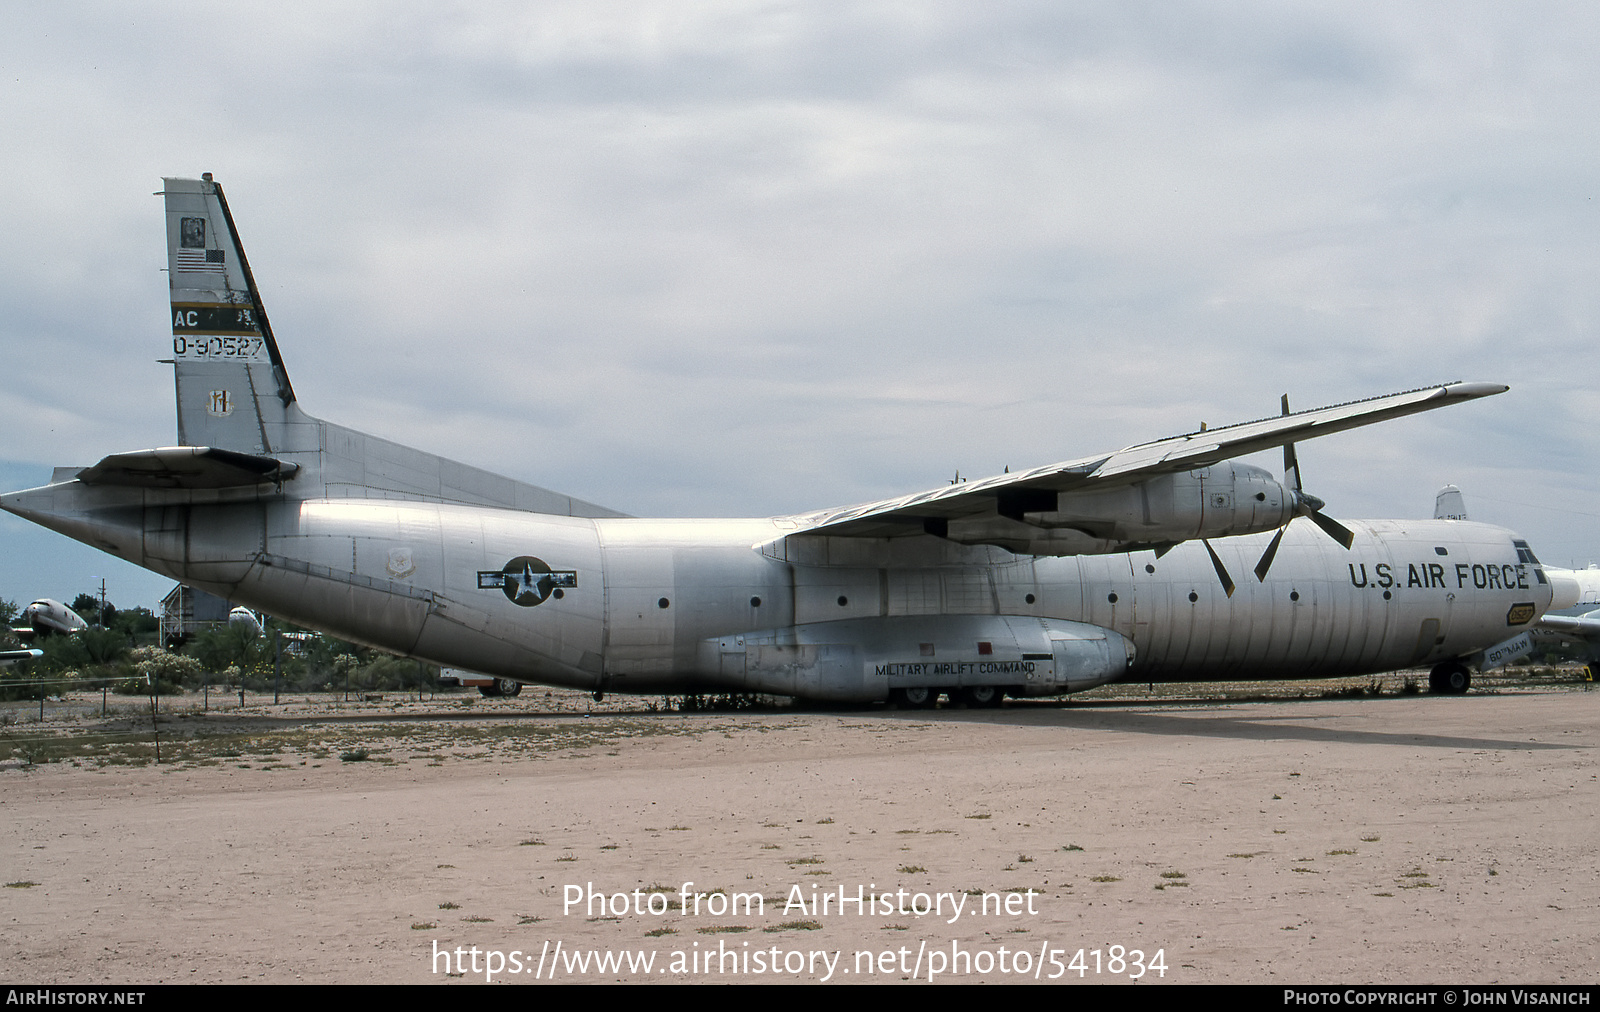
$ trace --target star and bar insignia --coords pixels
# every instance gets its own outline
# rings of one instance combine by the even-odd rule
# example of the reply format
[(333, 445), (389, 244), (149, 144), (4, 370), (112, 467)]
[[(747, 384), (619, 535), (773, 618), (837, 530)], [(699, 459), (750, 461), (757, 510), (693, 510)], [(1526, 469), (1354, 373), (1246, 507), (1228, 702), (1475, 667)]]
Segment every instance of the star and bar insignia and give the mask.
[(478, 571), (478, 589), (498, 588), (502, 590), (508, 599), (519, 606), (530, 607), (540, 604), (552, 596), (560, 596), (560, 588), (574, 588), (578, 585), (576, 571), (554, 571), (540, 559), (530, 556), (520, 556), (509, 561), (499, 571)]

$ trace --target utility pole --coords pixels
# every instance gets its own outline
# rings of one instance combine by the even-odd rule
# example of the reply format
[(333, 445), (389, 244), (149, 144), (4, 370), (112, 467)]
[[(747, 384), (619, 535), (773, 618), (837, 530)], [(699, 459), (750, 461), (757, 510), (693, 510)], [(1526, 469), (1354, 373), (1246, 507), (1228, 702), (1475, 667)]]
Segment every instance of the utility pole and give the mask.
[(98, 628), (104, 629), (104, 618), (106, 594), (106, 579), (103, 577), (91, 575), (91, 579), (100, 580), (99, 603), (98, 617), (96, 624)]

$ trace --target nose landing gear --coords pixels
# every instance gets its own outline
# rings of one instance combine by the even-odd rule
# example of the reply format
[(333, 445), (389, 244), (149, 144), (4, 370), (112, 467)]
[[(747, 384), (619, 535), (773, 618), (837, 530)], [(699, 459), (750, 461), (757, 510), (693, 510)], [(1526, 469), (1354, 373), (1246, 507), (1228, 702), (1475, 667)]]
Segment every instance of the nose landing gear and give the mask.
[(1431, 671), (1429, 677), (1430, 690), (1436, 694), (1446, 694), (1457, 695), (1466, 693), (1471, 685), (1471, 674), (1468, 668), (1459, 662), (1449, 661), (1435, 666)]

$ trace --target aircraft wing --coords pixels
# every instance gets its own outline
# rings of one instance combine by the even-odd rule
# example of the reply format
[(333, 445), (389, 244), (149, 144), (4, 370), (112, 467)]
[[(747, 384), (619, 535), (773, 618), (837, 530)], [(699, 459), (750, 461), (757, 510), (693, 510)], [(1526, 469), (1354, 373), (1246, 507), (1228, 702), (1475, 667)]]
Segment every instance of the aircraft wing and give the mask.
[(1591, 613), (1580, 616), (1561, 616), (1545, 615), (1534, 624), (1536, 628), (1590, 640), (1600, 640), (1600, 613)]
[(43, 656), (43, 651), (36, 648), (26, 648), (13, 650), (0, 650), (0, 666), (8, 665), (17, 661), (33, 659)]
[(1118, 451), (962, 483), (892, 499), (789, 517), (804, 526), (804, 533), (851, 537), (889, 537), (923, 533), (931, 524), (995, 514), (1014, 515), (1025, 510), (1054, 509), (1056, 493), (1097, 491), (1165, 474), (1193, 470), (1258, 451), (1504, 392), (1504, 384), (1455, 382), (1184, 434), (1130, 446)]

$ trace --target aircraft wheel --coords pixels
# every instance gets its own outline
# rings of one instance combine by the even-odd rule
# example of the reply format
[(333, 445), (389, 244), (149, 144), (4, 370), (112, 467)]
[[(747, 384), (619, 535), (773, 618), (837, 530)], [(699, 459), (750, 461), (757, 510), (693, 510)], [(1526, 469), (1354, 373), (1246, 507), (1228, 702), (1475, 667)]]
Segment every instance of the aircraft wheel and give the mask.
[(519, 695), (523, 687), (522, 683), (513, 679), (500, 678), (496, 680), (497, 695), (505, 697), (515, 697)]
[(990, 708), (999, 706), (1003, 700), (1004, 694), (1003, 689), (997, 686), (987, 685), (965, 687), (960, 693), (962, 700), (971, 708)]
[(910, 709), (923, 709), (932, 708), (937, 705), (939, 694), (937, 690), (926, 687), (913, 687), (893, 690), (890, 698), (899, 706)]
[(1456, 662), (1448, 662), (1437, 666), (1429, 673), (1430, 691), (1439, 694), (1459, 695), (1467, 692), (1471, 684), (1471, 673), (1465, 666)]

